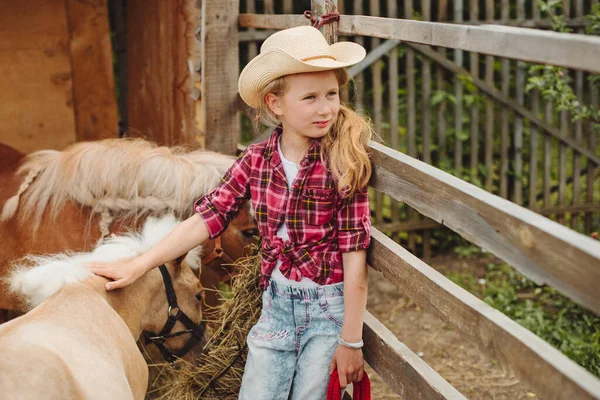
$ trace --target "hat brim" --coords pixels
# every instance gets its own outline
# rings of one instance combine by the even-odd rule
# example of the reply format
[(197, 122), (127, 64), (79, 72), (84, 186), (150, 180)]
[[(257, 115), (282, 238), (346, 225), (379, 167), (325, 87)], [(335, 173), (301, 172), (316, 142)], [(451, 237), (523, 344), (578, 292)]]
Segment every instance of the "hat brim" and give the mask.
[(261, 103), (260, 92), (268, 83), (284, 75), (331, 70), (348, 67), (362, 61), (366, 55), (365, 48), (353, 42), (338, 42), (329, 46), (329, 53), (336, 60), (326, 57), (304, 61), (299, 60), (279, 48), (270, 50), (260, 54), (250, 61), (242, 71), (238, 81), (238, 88), (241, 98), (249, 105), (253, 107), (259, 107)]

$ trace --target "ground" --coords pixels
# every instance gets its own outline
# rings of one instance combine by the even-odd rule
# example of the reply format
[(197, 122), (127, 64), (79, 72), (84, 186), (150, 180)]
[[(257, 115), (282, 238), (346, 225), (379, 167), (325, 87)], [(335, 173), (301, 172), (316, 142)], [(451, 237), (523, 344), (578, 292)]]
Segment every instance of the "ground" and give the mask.
[[(473, 400), (484, 399), (502, 400), (539, 399), (535, 392), (511, 373), (507, 368), (503, 368), (499, 363), (480, 352), (475, 346), (466, 342), (461, 334), (429, 312), (425, 311), (379, 274), (371, 269), (369, 275), (369, 285), (368, 310), (378, 319), (402, 342), (419, 355), (435, 370), (466, 397)], [(429, 264), (442, 272), (450, 269), (471, 270), (476, 277), (481, 267), (478, 263), (459, 259), (453, 255), (434, 258)], [(394, 393), (376, 374), (371, 368), (367, 368), (372, 384), (372, 398), (380, 400), (397, 399), (407, 400)]]

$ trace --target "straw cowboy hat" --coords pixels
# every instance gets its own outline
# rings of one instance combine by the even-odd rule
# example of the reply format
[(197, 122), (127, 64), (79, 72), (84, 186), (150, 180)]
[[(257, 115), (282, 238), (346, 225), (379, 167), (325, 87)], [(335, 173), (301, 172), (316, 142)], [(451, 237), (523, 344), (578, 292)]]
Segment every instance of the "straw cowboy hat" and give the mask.
[(340, 42), (329, 45), (319, 30), (310, 26), (301, 26), (280, 31), (275, 33), (265, 40), (258, 55), (249, 62), (240, 74), (238, 85), (240, 95), (247, 104), (253, 107), (259, 107), (261, 103), (260, 92), (266, 85), (275, 79), (285, 75), (308, 72), (324, 71), (342, 68), (355, 64), (364, 59), (366, 52), (362, 46), (351, 42)]

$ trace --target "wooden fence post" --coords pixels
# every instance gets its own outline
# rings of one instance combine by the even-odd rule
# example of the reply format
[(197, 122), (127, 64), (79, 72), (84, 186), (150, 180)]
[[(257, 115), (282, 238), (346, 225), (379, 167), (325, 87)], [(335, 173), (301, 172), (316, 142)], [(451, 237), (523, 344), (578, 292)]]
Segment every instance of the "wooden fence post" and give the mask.
[[(337, 0), (311, 0), (311, 11), (314, 17), (318, 17), (322, 15), (338, 11), (337, 4)], [(328, 42), (330, 44), (337, 42), (337, 31), (338, 23), (334, 21), (333, 23), (324, 25), (321, 29), (321, 31)]]
[(202, 110), (201, 133), (205, 140), (206, 149), (232, 155), (236, 153), (239, 136), (238, 110), (236, 105), (239, 57), (238, 44), (238, 28), (239, 0), (204, 0), (203, 7), (201, 29), (202, 70), (201, 74)]

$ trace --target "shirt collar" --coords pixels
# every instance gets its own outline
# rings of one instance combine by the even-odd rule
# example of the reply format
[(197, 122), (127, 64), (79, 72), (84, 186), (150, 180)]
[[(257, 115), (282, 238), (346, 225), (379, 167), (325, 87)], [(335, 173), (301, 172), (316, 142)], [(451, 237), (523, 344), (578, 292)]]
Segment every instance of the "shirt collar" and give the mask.
[[(281, 126), (278, 126), (273, 132), (266, 144), (264, 153), (265, 159), (270, 160), (273, 165), (277, 165), (280, 161), (278, 153), (278, 145), (279, 139), (283, 131)], [(301, 167), (312, 163), (320, 159), (321, 144), (319, 140), (315, 140), (300, 163)]]

